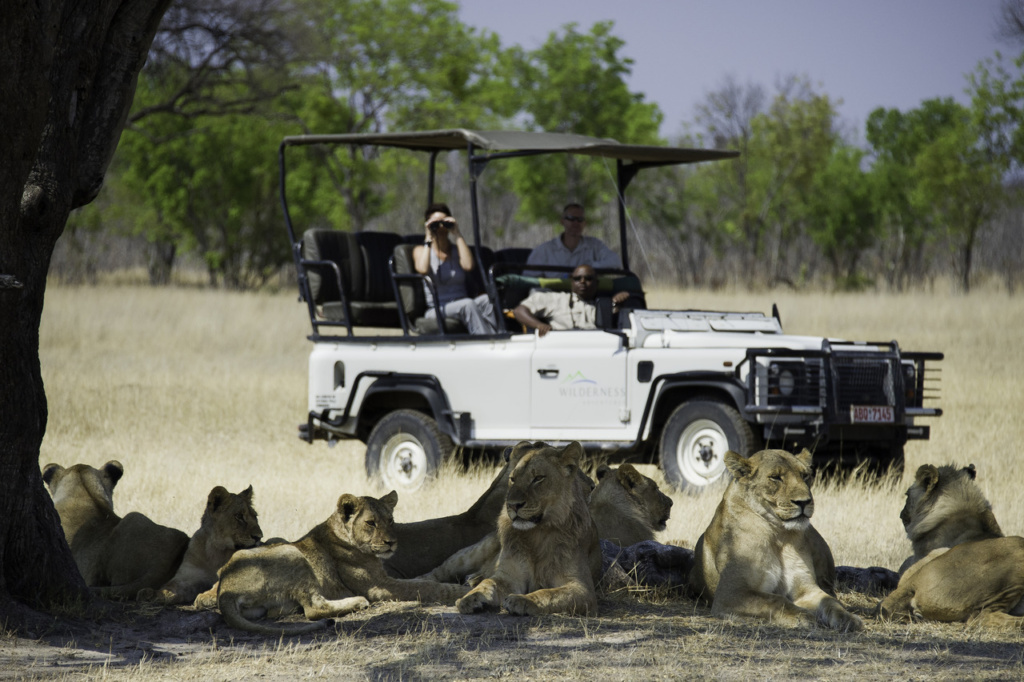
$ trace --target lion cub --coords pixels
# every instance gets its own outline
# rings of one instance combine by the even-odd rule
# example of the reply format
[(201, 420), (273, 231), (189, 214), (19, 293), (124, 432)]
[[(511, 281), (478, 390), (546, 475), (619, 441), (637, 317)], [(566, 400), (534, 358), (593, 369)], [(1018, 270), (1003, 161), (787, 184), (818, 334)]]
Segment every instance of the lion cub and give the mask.
[(173, 576), (181, 561), (189, 541), (188, 535), (179, 530), (157, 524), (142, 514), (133, 511), (122, 518), (114, 513), (112, 496), (114, 488), (123, 474), (123, 467), (117, 460), (110, 460), (100, 470), (81, 463), (66, 468), (52, 462), (43, 468), (42, 477), (50, 492), (74, 560), (86, 584), (105, 598), (122, 599), (135, 599), (140, 591), (146, 588), (157, 589)]
[(574, 441), (562, 450), (540, 443), (520, 456), (509, 474), (505, 511), (499, 518), (497, 535), (500, 549), (493, 574), (456, 602), (459, 612), (467, 614), (501, 606), (513, 615), (535, 615), (557, 613), (597, 615), (595, 580), (600, 573), (601, 555), (597, 531), (587, 505), (589, 489), (579, 472), (578, 464), (584, 453), (581, 445)]
[(815, 507), (810, 489), (812, 454), (806, 450), (795, 456), (783, 450), (763, 450), (747, 458), (731, 450), (723, 457), (732, 477), (708, 528), (699, 538), (694, 551), (694, 563), (689, 576), (689, 587), (698, 597), (711, 602), (713, 615), (756, 617), (787, 625), (812, 625), (816, 622), (841, 630), (860, 630), (863, 626), (861, 618), (848, 612), (834, 596), (835, 565), (829, 547), (809, 522)]
[(236, 552), (221, 570), (217, 601), (225, 620), (234, 627), (264, 634), (295, 635), (324, 627), (326, 622), (267, 625), (251, 622), (250, 618), (266, 616), (274, 619), (300, 610), (311, 621), (340, 616), (367, 607), (371, 601), (402, 600), (448, 603), (465, 594), (468, 588), (426, 581), (395, 579), (386, 574), (382, 561), (396, 551), (393, 512), (398, 499), (397, 492), (393, 491), (381, 498), (342, 495), (333, 514), (296, 542), (270, 545)]
[(253, 504), (253, 491), (252, 486), (238, 494), (229, 493), (223, 486), (215, 486), (208, 495), (207, 504), (202, 516), (200, 527), (192, 537), (180, 565), (172, 579), (156, 591), (147, 589), (140, 591), (138, 598), (148, 600), (152, 599), (167, 604), (179, 604), (192, 603), (199, 593), (210, 588), (217, 580), (217, 572), (237, 550), (258, 546), (263, 536)]

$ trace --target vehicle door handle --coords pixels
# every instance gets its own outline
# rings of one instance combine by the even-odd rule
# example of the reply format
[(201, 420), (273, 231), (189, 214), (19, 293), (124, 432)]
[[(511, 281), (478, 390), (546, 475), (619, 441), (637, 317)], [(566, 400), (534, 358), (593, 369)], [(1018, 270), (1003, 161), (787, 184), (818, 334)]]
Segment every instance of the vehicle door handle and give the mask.
[(559, 373), (559, 369), (538, 369), (537, 372), (542, 378), (549, 377), (557, 377)]

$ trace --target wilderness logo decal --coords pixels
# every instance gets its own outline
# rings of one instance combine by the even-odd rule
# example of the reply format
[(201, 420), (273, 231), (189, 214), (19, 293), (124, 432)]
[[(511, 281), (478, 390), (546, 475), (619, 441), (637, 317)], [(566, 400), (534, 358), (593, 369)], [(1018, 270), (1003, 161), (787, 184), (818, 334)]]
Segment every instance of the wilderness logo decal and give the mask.
[(591, 403), (617, 402), (625, 398), (625, 388), (621, 386), (604, 386), (599, 382), (589, 378), (579, 369), (568, 374), (562, 381), (558, 389), (560, 397)]

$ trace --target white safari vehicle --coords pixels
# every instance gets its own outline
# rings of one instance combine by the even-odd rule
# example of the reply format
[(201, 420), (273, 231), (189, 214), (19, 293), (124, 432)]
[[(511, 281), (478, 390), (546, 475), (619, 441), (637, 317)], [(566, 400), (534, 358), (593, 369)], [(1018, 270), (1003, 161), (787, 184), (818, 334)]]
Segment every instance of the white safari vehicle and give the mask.
[[(723, 454), (730, 449), (747, 454), (763, 447), (810, 448), (820, 466), (866, 462), (875, 468), (902, 467), (905, 441), (929, 438), (929, 426), (918, 424), (917, 418), (940, 415), (936, 365), (942, 353), (903, 352), (896, 342), (860, 342), (785, 334), (777, 313), (646, 309), (643, 293), (628, 267), (625, 190), (637, 172), (649, 167), (727, 159), (735, 152), (628, 145), (611, 140), (559, 134), (473, 131), (459, 129), (389, 134), (286, 137), (280, 147), (282, 202), (297, 269), (300, 298), (307, 305), (312, 326), (307, 416), (298, 433), (306, 441), (356, 439), (366, 442), (366, 473), (406, 492), (420, 487), (451, 453), (502, 447), (524, 440), (563, 443), (574, 440), (609, 457), (658, 462), (670, 483), (697, 491), (724, 475)], [(408, 234), (310, 229), (298, 233), (287, 203), (287, 150), (308, 145), (386, 146), (429, 155), (430, 180), (422, 206), (432, 202), (436, 155), (462, 149), (468, 157), (476, 286), (491, 297), (497, 312), (514, 307), (533, 285), (553, 283), (521, 276), (528, 249), (492, 250), (482, 243), (475, 184), (489, 163), (522, 156), (572, 154), (603, 157), (617, 164), (622, 271), (599, 271), (610, 289), (632, 291), (630, 301), (616, 314), (598, 297), (598, 329), (528, 333), (499, 313), (499, 334), (471, 336), (455, 322), (424, 318), (424, 287), (433, 283), (413, 271), (411, 249), (423, 238), (420, 225), (406, 226)]]

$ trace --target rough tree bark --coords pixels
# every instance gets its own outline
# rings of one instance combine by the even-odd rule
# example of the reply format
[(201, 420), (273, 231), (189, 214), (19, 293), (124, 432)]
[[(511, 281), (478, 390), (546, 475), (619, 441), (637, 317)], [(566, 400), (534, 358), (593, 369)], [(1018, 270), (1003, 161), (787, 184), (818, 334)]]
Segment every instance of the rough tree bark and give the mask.
[(67, 600), (88, 595), (64, 539), (55, 510), (41, 480), (39, 452), (47, 421), (47, 407), (39, 360), (39, 329), (50, 257), (71, 210), (91, 202), (97, 194), (125, 122), (133, 98), (138, 75), (169, 0), (7, 0), (0, 4), (0, 130), (4, 131), (3, 159), (0, 163), (0, 622), (14, 628), (32, 616), (32, 609), (47, 610)]

